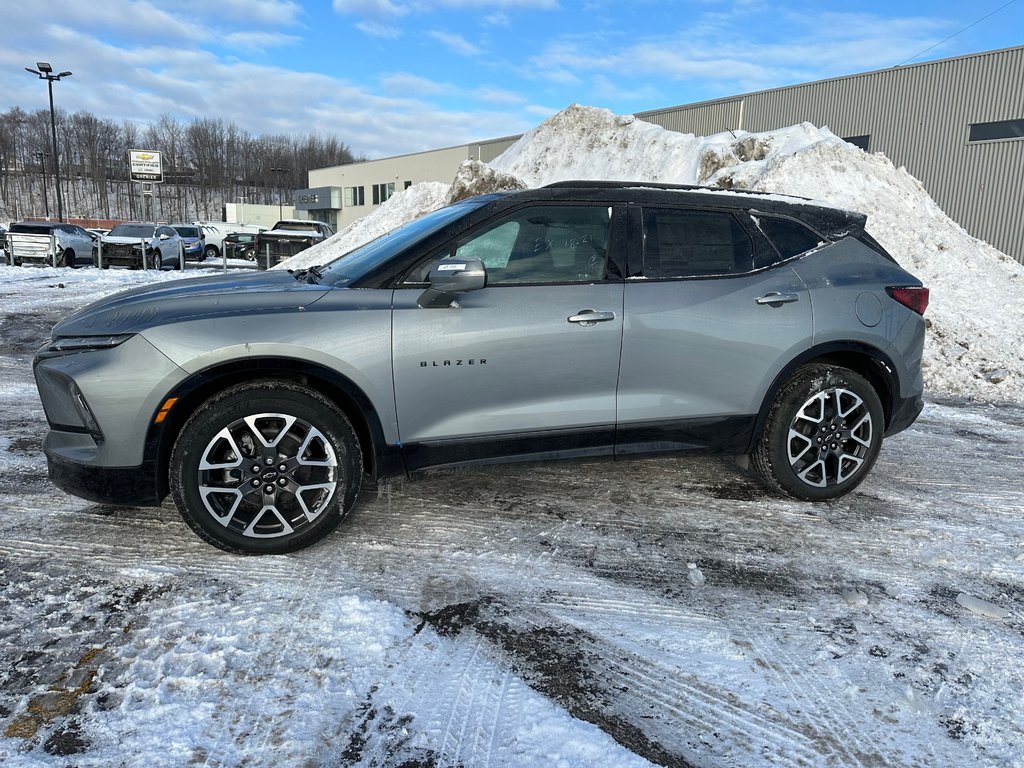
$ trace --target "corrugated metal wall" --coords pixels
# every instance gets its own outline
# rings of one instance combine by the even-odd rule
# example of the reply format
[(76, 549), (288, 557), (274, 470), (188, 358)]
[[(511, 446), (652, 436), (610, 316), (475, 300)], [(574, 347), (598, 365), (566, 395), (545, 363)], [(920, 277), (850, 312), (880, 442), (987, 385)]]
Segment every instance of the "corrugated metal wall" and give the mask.
[(737, 128), (740, 119), (741, 99), (736, 98), (731, 100), (724, 100), (653, 111), (636, 115), (639, 119), (657, 124), (667, 129), (684, 133), (690, 133), (700, 136), (710, 135)]
[(751, 131), (772, 130), (805, 121), (827, 126), (839, 136), (870, 135), (870, 151), (882, 151), (898, 166), (903, 165), (922, 182), (939, 205), (970, 232), (1024, 263), (1024, 139), (970, 144), (967, 140), (970, 123), (1024, 119), (1024, 47), (1015, 48), (754, 93), (740, 97), (637, 114), (640, 118), (678, 131), (703, 135), (738, 128), (742, 101), (742, 128)]

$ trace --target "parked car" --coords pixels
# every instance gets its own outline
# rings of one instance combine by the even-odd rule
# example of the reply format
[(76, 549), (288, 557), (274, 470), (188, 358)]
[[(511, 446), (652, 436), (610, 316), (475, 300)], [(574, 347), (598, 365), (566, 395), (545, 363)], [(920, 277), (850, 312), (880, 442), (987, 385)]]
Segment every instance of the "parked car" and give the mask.
[(143, 268), (172, 269), (179, 268), (183, 243), (181, 238), (173, 228), (167, 225), (158, 225), (143, 223), (121, 223), (102, 238), (102, 264), (104, 268), (114, 265), (126, 266), (135, 269)]
[(257, 264), (262, 268), (266, 269), (332, 236), (335, 232), (328, 224), (310, 220), (283, 220), (278, 222), (269, 230), (259, 233), (254, 244)]
[(206, 258), (213, 258), (222, 256), (223, 242), (224, 238), (234, 233), (248, 233), (255, 234), (263, 231), (267, 228), (255, 225), (231, 223), (227, 222), (194, 222), (202, 230), (206, 244), (204, 253)]
[(197, 260), (203, 260), (205, 257), (205, 236), (200, 226), (193, 224), (172, 224), (171, 226), (178, 234), (181, 237), (186, 259)]
[(806, 500), (833, 499), (864, 481), (886, 437), (909, 427), (922, 409), (921, 359), (928, 291), (865, 231), (865, 216), (797, 198), (625, 182), (565, 182), (540, 189), (480, 196), (435, 211), (320, 267), (221, 276), (138, 289), (100, 300), (58, 324), (34, 363), (35, 376), (50, 428), (43, 445), (53, 482), (71, 493), (107, 503), (153, 505), (170, 493), (192, 531), (218, 547), (235, 552), (278, 553), (304, 547), (331, 532), (352, 508), (365, 474), (379, 479), (432, 467), (583, 456), (699, 451), (739, 456), (768, 490)]
[(13, 254), (13, 264), (19, 266), (24, 263), (53, 264), (55, 249), (57, 266), (74, 267), (92, 264), (92, 237), (81, 226), (60, 222), (31, 222), (13, 223), (7, 235), (7, 259)]
[(256, 237), (255, 233), (243, 233), (237, 232), (226, 235), (223, 240), (222, 247), (227, 258), (243, 258), (251, 261), (255, 260), (254, 242)]

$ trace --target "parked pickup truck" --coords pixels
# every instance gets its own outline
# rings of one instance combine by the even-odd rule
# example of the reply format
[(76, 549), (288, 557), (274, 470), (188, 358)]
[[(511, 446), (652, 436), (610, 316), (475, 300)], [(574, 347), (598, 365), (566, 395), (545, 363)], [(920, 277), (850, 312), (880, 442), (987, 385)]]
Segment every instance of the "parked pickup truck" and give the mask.
[(255, 239), (254, 248), (257, 264), (260, 269), (266, 269), (334, 235), (333, 229), (325, 223), (308, 220), (283, 220), (278, 222), (269, 230), (259, 233)]
[(26, 263), (34, 263), (53, 266), (56, 255), (56, 266), (71, 267), (91, 264), (94, 245), (93, 239), (81, 226), (60, 222), (20, 222), (12, 225), (7, 235), (6, 256), (16, 266)]

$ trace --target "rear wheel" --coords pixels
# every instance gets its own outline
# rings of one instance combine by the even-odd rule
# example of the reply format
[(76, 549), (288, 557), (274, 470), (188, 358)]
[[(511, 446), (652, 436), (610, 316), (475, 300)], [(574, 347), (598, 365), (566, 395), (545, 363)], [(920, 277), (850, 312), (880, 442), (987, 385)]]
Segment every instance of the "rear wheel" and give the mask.
[(884, 433), (884, 417), (880, 399), (871, 384), (863, 376), (844, 368), (827, 365), (808, 365), (798, 370), (779, 392), (772, 406), (750, 463), (756, 477), (767, 488), (804, 500), (821, 500), (835, 498), (851, 491), (863, 481), (877, 458)]
[(217, 247), (212, 244), (205, 246), (203, 253), (203, 258), (207, 259), (211, 258), (215, 258), (220, 255), (219, 251)]
[(335, 405), (318, 393), (289, 382), (259, 381), (233, 387), (207, 401), (187, 420), (175, 444), (170, 461), (170, 485), (174, 500), (186, 523), (203, 539), (222, 549), (238, 553), (267, 554), (287, 552), (310, 545), (332, 532), (352, 509), (362, 480), (362, 459), (357, 438), (347, 418)]

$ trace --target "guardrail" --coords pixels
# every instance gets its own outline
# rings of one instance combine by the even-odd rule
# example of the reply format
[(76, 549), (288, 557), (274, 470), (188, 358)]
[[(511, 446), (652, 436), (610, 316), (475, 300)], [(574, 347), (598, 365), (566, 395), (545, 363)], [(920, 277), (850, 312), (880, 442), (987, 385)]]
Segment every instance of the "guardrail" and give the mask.
[[(23, 250), (27, 243), (46, 243), (46, 260), (55, 268), (61, 266), (58, 262), (59, 252), (55, 236), (18, 233), (6, 233), (6, 263), (12, 266), (25, 263), (25, 250), (17, 251), (19, 245)], [(140, 239), (140, 269), (147, 270), (164, 268), (160, 248), (150, 251), (146, 239)], [(229, 263), (226, 251), (221, 249), (221, 271), (226, 272), (230, 269), (249, 270), (261, 268), (257, 260), (239, 259), (233, 261), (245, 263)], [(190, 268), (202, 269), (212, 267), (201, 262), (192, 265), (186, 261), (184, 243), (179, 243), (178, 268), (183, 271)], [(104, 269), (104, 241), (100, 239), (95, 242), (96, 256), (94, 264), (97, 268)], [(28, 258), (39, 263), (40, 248), (30, 248)], [(267, 269), (270, 265), (269, 243), (266, 254)], [(19, 258), (18, 253), (24, 254)]]

